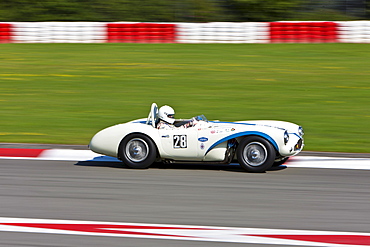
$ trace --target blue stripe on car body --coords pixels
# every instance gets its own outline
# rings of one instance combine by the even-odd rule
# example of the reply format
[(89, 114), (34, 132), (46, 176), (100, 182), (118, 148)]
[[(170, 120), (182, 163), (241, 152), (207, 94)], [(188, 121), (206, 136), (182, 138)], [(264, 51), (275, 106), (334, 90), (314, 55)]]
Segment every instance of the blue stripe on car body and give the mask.
[(137, 123), (146, 124), (146, 121), (134, 121), (131, 123)]
[(210, 121), (208, 122), (217, 123), (221, 123), (232, 124), (247, 125), (261, 126), (275, 128), (283, 130), (285, 130), (285, 128), (283, 128), (275, 126), (260, 124), (256, 123), (240, 122), (228, 122), (214, 121)]
[(290, 134), (294, 135), (301, 139), (303, 138), (296, 133), (287, 133)]
[(250, 123), (246, 123), (232, 122), (228, 122), (214, 121), (210, 121), (208, 122), (217, 123), (222, 123), (233, 124), (248, 125), (257, 125), (255, 124)]

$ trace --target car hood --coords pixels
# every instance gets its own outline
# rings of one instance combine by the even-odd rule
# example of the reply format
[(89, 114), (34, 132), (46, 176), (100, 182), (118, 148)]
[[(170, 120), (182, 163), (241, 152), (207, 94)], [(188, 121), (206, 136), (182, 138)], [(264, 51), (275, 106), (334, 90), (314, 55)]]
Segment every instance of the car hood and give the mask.
[(269, 127), (286, 130), (293, 131), (297, 131), (299, 127), (299, 125), (292, 123), (283, 121), (269, 120), (255, 120), (251, 121), (239, 121), (234, 123), (245, 124), (257, 125), (260, 126)]

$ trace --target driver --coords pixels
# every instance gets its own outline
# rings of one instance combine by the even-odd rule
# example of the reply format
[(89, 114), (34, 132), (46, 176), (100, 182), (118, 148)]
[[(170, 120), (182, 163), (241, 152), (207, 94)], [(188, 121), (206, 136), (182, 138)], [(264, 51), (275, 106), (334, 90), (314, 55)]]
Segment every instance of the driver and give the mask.
[(158, 116), (160, 120), (157, 126), (158, 129), (172, 129), (177, 127), (182, 128), (186, 128), (195, 126), (196, 122), (194, 119), (191, 121), (185, 122), (181, 125), (180, 126), (176, 126), (174, 125), (175, 121), (175, 112), (173, 108), (167, 105), (161, 106), (158, 112)]
[(173, 108), (167, 105), (161, 106), (158, 112), (158, 116), (160, 120), (157, 126), (158, 129), (171, 128), (175, 127), (174, 126), (175, 118), (174, 119), (175, 113), (175, 112)]

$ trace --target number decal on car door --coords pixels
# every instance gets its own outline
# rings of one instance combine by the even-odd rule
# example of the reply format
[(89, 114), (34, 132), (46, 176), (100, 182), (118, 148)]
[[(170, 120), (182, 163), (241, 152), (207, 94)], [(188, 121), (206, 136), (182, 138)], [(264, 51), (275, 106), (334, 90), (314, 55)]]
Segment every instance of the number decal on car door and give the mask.
[(174, 135), (173, 138), (173, 146), (175, 149), (182, 148), (187, 148), (187, 135)]

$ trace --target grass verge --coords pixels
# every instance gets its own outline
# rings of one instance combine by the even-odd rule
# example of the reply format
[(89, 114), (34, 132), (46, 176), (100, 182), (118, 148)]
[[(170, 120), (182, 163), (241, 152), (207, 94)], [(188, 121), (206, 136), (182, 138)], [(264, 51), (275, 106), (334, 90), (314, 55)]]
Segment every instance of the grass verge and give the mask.
[(107, 126), (147, 116), (151, 102), (155, 102), (159, 105), (168, 104), (175, 108), (178, 118), (185, 118), (204, 113), (208, 118), (227, 121), (265, 119), (291, 121), (302, 125), (305, 130), (306, 151), (370, 152), (370, 82), (370, 44), (0, 44), (0, 50), (0, 142), (82, 144), (87, 144), (94, 133)]

